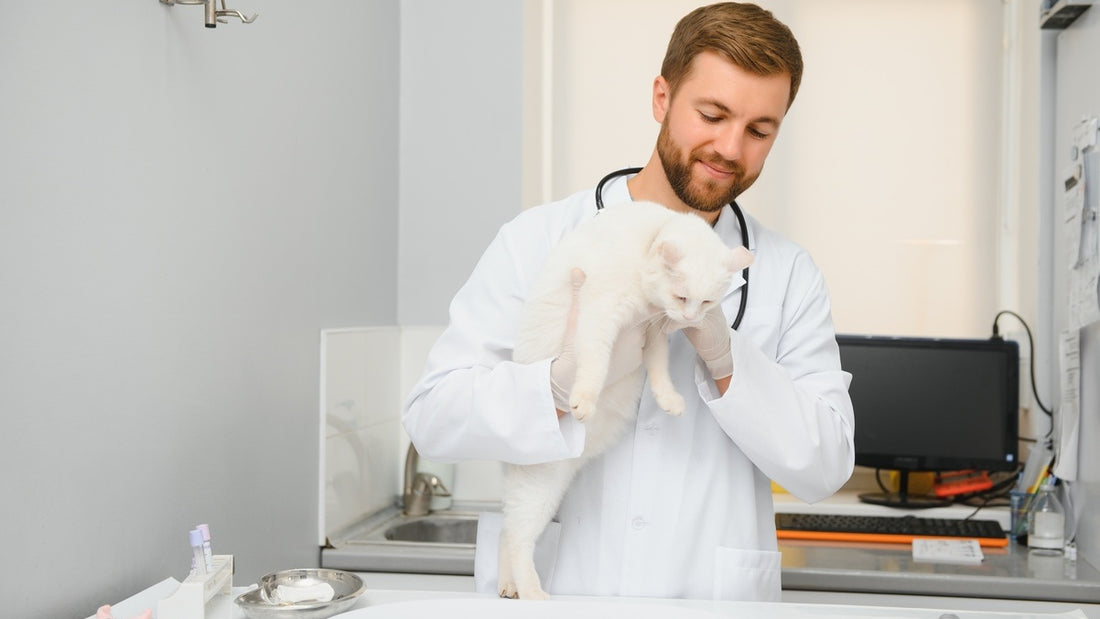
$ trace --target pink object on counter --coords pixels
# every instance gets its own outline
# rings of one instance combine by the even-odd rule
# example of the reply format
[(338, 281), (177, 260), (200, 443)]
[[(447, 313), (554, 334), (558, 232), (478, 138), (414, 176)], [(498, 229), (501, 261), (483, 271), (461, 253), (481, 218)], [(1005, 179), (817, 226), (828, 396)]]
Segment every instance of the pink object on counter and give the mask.
[[(105, 605), (98, 608), (94, 619), (121, 619), (119, 618), (114, 618), (111, 613), (111, 609), (110, 605)], [(134, 619), (151, 619), (152, 609), (147, 609), (139, 615), (134, 617)]]

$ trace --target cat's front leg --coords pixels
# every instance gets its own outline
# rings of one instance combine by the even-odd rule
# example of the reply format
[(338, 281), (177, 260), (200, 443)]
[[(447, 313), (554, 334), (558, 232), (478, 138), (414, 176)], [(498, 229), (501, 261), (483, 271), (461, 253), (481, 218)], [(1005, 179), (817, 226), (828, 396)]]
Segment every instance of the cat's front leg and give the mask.
[[(574, 345), (577, 363), (575, 378), (569, 402), (573, 415), (582, 422), (595, 411), (600, 394), (606, 384), (637, 368), (641, 364), (640, 351), (619, 350), (630, 346), (629, 342), (617, 343), (625, 326), (631, 323), (635, 313), (630, 303), (624, 303), (615, 295), (601, 294), (597, 286), (582, 290)], [(629, 357), (633, 355), (634, 361), (617, 359), (618, 356)], [(638, 341), (633, 347), (640, 348), (642, 342)], [(613, 364), (625, 366), (612, 369)]]
[(669, 414), (675, 416), (682, 415), (686, 408), (685, 400), (674, 387), (669, 371), (669, 349), (667, 336), (663, 330), (651, 325), (646, 331), (646, 341), (643, 353), (643, 357), (648, 375), (651, 390), (658, 405)]

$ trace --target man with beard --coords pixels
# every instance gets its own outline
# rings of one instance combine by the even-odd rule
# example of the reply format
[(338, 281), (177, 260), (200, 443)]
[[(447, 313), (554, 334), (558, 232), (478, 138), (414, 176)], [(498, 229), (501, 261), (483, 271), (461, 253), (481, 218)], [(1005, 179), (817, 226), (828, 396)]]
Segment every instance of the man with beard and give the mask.
[[(780, 568), (773, 517), (770, 479), (808, 503), (824, 499), (842, 486), (853, 470), (853, 416), (847, 389), (851, 377), (841, 369), (828, 295), (821, 273), (804, 250), (749, 217), (741, 228), (731, 203), (757, 179), (798, 88), (802, 71), (801, 50), (788, 28), (756, 5), (727, 2), (698, 8), (677, 23), (652, 94), (652, 110), (660, 130), (652, 156), (641, 170), (612, 177), (600, 189), (602, 203), (615, 204), (641, 199), (702, 216), (731, 248), (744, 243), (754, 254), (751, 295), (737, 330), (731, 327), (746, 290), (739, 276), (703, 326), (670, 334), (670, 371), (688, 406), (682, 417), (666, 417), (645, 388), (632, 433), (582, 469), (562, 502), (544, 553), (554, 559), (552, 573), (539, 574), (549, 593), (778, 601)], [(551, 248), (572, 228), (596, 215), (597, 192), (590, 188), (557, 202), (529, 209), (504, 225), (451, 305), (451, 322), (430, 353), (424, 374), (409, 396), (402, 422), (423, 456), (442, 460), (487, 459), (526, 464), (576, 457), (583, 449), (584, 429), (571, 415), (563, 415), (560, 394), (569, 392), (571, 366), (564, 356), (525, 366), (510, 360), (517, 322), (526, 293)], [(491, 517), (479, 524), (478, 589), (493, 591), (495, 550), (480, 547), (493, 542)], [(629, 368), (640, 364), (639, 342), (619, 338), (612, 357)]]

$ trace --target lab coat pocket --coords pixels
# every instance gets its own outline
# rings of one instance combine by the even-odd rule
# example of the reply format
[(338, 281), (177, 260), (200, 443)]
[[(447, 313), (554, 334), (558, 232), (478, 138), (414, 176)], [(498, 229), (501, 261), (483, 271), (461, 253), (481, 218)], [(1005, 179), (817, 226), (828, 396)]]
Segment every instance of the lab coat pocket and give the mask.
[[(476, 592), (498, 595), (497, 587), (499, 540), (503, 514), (499, 512), (480, 512), (478, 522), (475, 552), (474, 575)], [(550, 522), (537, 541), (534, 556), (536, 569), (539, 575), (542, 588), (547, 591), (551, 589), (556, 561), (560, 530), (561, 526), (559, 522)]]
[(715, 551), (715, 562), (713, 598), (717, 600), (778, 602), (781, 598), (781, 556), (779, 552), (770, 551), (743, 550), (724, 547), (718, 547)]

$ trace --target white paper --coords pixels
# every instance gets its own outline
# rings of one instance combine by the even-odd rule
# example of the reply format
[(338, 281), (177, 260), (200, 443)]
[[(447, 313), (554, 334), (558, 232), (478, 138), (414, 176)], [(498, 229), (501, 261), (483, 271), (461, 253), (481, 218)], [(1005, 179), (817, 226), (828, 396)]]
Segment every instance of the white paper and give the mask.
[(1100, 320), (1100, 260), (1094, 258), (1072, 271), (1069, 284), (1069, 327), (1078, 329), (1085, 327)]
[(1062, 230), (1066, 264), (1072, 269), (1078, 266), (1080, 259), (1081, 233), (1082, 229), (1081, 223), (1085, 200), (1083, 168), (1079, 163), (1070, 164), (1062, 173), (1063, 201), (1063, 207)]
[(1060, 335), (1059, 354), (1061, 401), (1058, 409), (1059, 435), (1059, 446), (1053, 471), (1056, 476), (1064, 480), (1073, 481), (1077, 480), (1080, 406), (1080, 335), (1078, 329), (1069, 329)]
[(1097, 119), (1085, 119), (1075, 130), (1074, 141), (1077, 152), (1074, 163), (1067, 167), (1062, 173), (1063, 201), (1063, 238), (1069, 270), (1068, 293), (1068, 324), (1070, 328), (1081, 328), (1100, 320), (1100, 152), (1096, 145)]
[(933, 562), (959, 564), (980, 564), (984, 557), (979, 542), (974, 539), (929, 539), (919, 538), (912, 541), (912, 552), (914, 561), (921, 562)]

